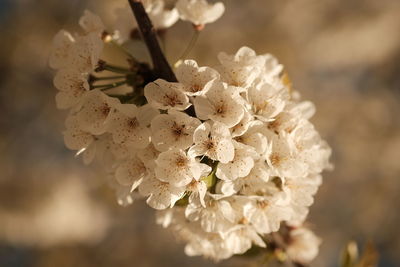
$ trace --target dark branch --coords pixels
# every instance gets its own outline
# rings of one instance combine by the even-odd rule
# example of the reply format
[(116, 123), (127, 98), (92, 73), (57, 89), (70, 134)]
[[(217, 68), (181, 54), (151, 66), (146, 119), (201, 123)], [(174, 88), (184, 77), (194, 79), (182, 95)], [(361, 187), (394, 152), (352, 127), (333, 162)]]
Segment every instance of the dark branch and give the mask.
[(145, 10), (141, 0), (128, 0), (135, 17), (141, 33), (143, 39), (149, 51), (152, 61), (154, 69), (158, 78), (164, 79), (170, 82), (176, 82), (177, 80), (174, 73), (171, 68), (162, 51), (158, 42), (155, 28), (154, 28), (150, 19)]

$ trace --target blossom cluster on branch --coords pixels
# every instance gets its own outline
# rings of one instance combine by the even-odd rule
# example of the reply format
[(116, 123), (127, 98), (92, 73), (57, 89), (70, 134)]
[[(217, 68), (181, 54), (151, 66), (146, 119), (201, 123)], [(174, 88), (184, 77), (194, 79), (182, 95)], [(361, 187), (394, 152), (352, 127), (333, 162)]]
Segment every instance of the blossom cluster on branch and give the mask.
[[(59, 91), (56, 97), (57, 106), (62, 109), (69, 109), (64, 136), (66, 146), (82, 155), (86, 164), (96, 159), (102, 162), (110, 176), (120, 204), (131, 204), (134, 199), (145, 198), (148, 205), (157, 210), (157, 223), (174, 230), (178, 238), (186, 242), (185, 252), (190, 256), (201, 255), (217, 260), (244, 253), (253, 246), (266, 247), (269, 234), (278, 231), (282, 223), (294, 230), (290, 235), (292, 247), (287, 249), (288, 255), (298, 262), (307, 262), (316, 256), (319, 240), (311, 231), (301, 227), (313, 202), (313, 197), (321, 183), (320, 173), (329, 166), (330, 149), (309, 120), (316, 110), (312, 102), (300, 100), (300, 94), (294, 90), (281, 64), (270, 54), (257, 55), (255, 51), (243, 46), (235, 54), (219, 53), (218, 58), (219, 63), (216, 67), (201, 66), (194, 60), (184, 60), (174, 71), (178, 81), (169, 81), (156, 77), (149, 65), (136, 61), (132, 55), (128, 56), (129, 68), (118, 67), (101, 60), (104, 45), (125, 43), (134, 24), (132, 14), (122, 14), (130, 10), (126, 8), (117, 10), (119, 17), (115, 33), (108, 33), (99, 17), (87, 10), (80, 21), (84, 33), (73, 35), (62, 29), (55, 37), (49, 65), (58, 70), (53, 83)], [(163, 28), (171, 26), (179, 17), (198, 26), (214, 21), (222, 15), (225, 7), (220, 3), (212, 5), (203, 0), (179, 0), (174, 8), (166, 9), (164, 0), (142, 1), (146, 11), (156, 27)], [(128, 92), (115, 94), (112, 90), (126, 84), (132, 89)], [(310, 248), (305, 251), (299, 240), (306, 240)], [(112, 71), (116, 76), (98, 75)]]

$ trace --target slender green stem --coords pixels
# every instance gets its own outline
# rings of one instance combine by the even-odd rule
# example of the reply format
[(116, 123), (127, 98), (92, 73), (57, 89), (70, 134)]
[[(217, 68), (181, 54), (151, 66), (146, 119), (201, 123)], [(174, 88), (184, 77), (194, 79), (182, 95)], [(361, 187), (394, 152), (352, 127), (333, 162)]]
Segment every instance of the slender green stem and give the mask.
[(92, 76), (93, 81), (111, 80), (116, 79), (126, 78), (126, 75), (116, 75), (118, 76), (114, 76), (98, 77), (93, 76), (93, 78)]
[(186, 48), (182, 54), (179, 58), (177, 62), (180, 62), (182, 60), (186, 59), (186, 58), (190, 53), (194, 46), (199, 36), (200, 32), (201, 31), (195, 30), (194, 31), (192, 37)]
[(118, 87), (122, 85), (126, 84), (126, 80), (122, 81), (109, 84), (99, 85), (97, 85), (91, 86), (91, 89), (97, 89), (95, 88), (102, 90), (102, 91)]
[(133, 58), (133, 57), (128, 49), (121, 44), (117, 43), (115, 40), (111, 40), (110, 43), (122, 51), (128, 56), (131, 58)]
[(103, 67), (105, 71), (106, 70), (107, 70), (111, 72), (125, 74), (132, 72), (127, 68), (120, 67), (107, 64)]

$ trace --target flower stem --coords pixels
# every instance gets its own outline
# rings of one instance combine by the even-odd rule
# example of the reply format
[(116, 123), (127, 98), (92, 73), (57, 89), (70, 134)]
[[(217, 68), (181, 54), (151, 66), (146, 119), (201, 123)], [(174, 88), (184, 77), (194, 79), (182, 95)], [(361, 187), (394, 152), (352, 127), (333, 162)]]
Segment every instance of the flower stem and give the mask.
[(109, 84), (99, 85), (95, 85), (91, 86), (91, 89), (97, 89), (95, 88), (102, 90), (102, 91), (118, 87), (122, 85), (126, 84), (126, 80), (122, 81)]
[(194, 31), (192, 37), (186, 48), (182, 54), (177, 61), (178, 62), (174, 65), (178, 64), (188, 56), (192, 50), (199, 36), (200, 32), (201, 31), (195, 30)]
[(126, 75), (119, 75), (115, 76), (111, 76), (101, 77), (92, 76), (91, 79), (94, 81), (111, 80), (116, 79), (126, 78)]

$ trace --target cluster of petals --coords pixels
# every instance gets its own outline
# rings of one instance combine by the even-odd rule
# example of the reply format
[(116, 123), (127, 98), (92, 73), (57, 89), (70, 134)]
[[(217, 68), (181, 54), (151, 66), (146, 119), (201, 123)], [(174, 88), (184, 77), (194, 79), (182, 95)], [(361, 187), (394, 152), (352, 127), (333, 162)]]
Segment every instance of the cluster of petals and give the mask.
[[(104, 27), (100, 18), (86, 11), (80, 22), (85, 34), (74, 36), (63, 30), (56, 35), (49, 64), (58, 71), (53, 82), (59, 91), (56, 98), (58, 108), (71, 109), (66, 122), (64, 137), (67, 147), (83, 155), (85, 164), (97, 159), (101, 161), (111, 175), (110, 182), (117, 192), (118, 202), (123, 205), (132, 203), (134, 199), (144, 198), (149, 206), (159, 211), (157, 222), (175, 231), (178, 237), (187, 243), (185, 251), (188, 255), (201, 255), (218, 260), (225, 259), (235, 254), (242, 254), (253, 246), (266, 247), (265, 235), (278, 231), (282, 223), (297, 227), (302, 225), (313, 202), (313, 197), (321, 183), (321, 172), (329, 166), (330, 149), (309, 120), (316, 109), (310, 101), (300, 101), (299, 96), (282, 77), (282, 67), (271, 54), (258, 55), (249, 47), (242, 47), (233, 55), (222, 53), (218, 56), (219, 64), (215, 68), (200, 66), (193, 60), (185, 60), (175, 71), (179, 82), (170, 82), (158, 79), (145, 86), (144, 93), (147, 103), (141, 106), (121, 102), (99, 90), (89, 88), (88, 77), (95, 68), (101, 55), (103, 44), (101, 37)], [(205, 0), (179, 0), (176, 5), (182, 19), (191, 20), (194, 24), (211, 22), (224, 11), (219, 4), (210, 5)], [(293, 234), (296, 245), (304, 239), (318, 240), (310, 234), (299, 231)], [(144, 1), (147, 9), (156, 10), (164, 8), (163, 1)], [(291, 254), (305, 262), (314, 256), (293, 250)], [(192, 9), (198, 9), (200, 13), (211, 12), (209, 17), (200, 14), (196, 19)]]
[[(185, 112), (184, 108), (193, 105), (198, 127), (186, 135), (193, 142), (190, 146), (183, 140), (181, 148), (185, 148), (188, 156), (209, 164), (213, 171), (203, 179), (214, 176), (217, 181), (202, 198), (186, 190), (188, 204), (158, 212), (158, 222), (176, 232), (178, 237), (187, 242), (186, 253), (190, 255), (201, 255), (219, 260), (228, 258), (235, 254), (242, 254), (254, 245), (262, 247), (266, 246), (264, 236), (277, 231), (283, 222), (294, 227), (300, 227), (306, 218), (309, 207), (313, 202), (313, 198), (322, 181), (320, 173), (329, 166), (330, 147), (322, 139), (309, 120), (315, 111), (313, 104), (307, 101), (300, 101), (297, 92), (293, 91), (282, 77), (282, 67), (272, 55), (257, 55), (251, 48), (243, 47), (234, 56), (222, 53), (218, 56), (220, 64), (214, 68), (200, 67), (192, 60), (186, 60), (176, 70), (178, 83), (157, 80), (144, 89), (152, 92), (157, 85), (159, 94), (147, 94), (149, 104), (156, 108), (162, 108), (168, 113)], [(299, 229), (294, 234), (299, 236), (290, 251), (291, 255), (303, 262), (308, 261), (315, 257), (319, 242), (310, 243), (314, 252), (304, 255), (296, 249), (295, 244), (301, 242)], [(177, 147), (169, 132), (162, 139), (159, 132), (156, 139), (167, 140), (160, 143), (169, 142), (172, 150)], [(168, 95), (182, 100), (179, 105), (168, 104)], [(164, 115), (163, 125), (172, 125)]]

